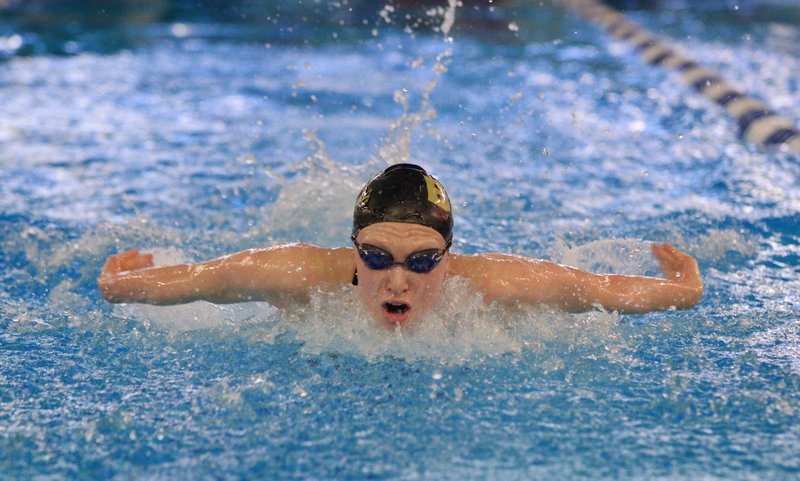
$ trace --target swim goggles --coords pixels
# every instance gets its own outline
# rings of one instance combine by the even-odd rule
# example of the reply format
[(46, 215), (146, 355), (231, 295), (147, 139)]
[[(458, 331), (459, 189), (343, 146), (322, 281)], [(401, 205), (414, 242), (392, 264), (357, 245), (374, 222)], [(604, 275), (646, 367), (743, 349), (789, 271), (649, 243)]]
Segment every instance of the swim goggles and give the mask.
[(441, 260), (448, 249), (449, 245), (442, 250), (434, 249), (421, 250), (413, 253), (406, 257), (405, 262), (396, 262), (391, 254), (380, 248), (367, 244), (361, 244), (355, 240), (353, 240), (361, 259), (368, 268), (374, 270), (382, 270), (387, 269), (396, 265), (401, 266), (415, 273), (423, 274), (432, 271)]

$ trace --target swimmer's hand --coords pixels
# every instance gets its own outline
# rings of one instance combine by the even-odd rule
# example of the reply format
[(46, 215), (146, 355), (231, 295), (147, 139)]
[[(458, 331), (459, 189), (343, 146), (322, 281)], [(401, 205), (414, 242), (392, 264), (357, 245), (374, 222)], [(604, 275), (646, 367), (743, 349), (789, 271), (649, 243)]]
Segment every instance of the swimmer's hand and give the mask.
[(109, 256), (102, 272), (101, 277), (105, 277), (111, 279), (121, 273), (129, 271), (133, 271), (146, 268), (153, 267), (153, 258), (152, 254), (145, 254), (135, 249), (118, 254)]
[(665, 243), (663, 244), (653, 244), (651, 250), (659, 262), (661, 270), (666, 278), (679, 284), (698, 290), (698, 300), (703, 290), (703, 285), (697, 261), (691, 256), (675, 248), (669, 244)]
[(105, 299), (110, 302), (126, 302), (126, 300), (115, 287), (116, 283), (132, 272), (153, 267), (153, 258), (152, 254), (140, 253), (139, 250), (133, 249), (122, 253), (109, 256), (107, 259), (98, 281), (98, 288)]

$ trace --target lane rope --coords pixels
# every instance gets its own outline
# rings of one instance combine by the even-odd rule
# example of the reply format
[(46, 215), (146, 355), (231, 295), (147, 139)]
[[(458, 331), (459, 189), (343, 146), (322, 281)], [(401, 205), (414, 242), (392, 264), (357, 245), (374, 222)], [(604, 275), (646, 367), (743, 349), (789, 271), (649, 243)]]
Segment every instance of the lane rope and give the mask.
[(555, 0), (556, 3), (604, 27), (612, 37), (632, 44), (646, 63), (652, 65), (674, 70), (680, 74), (684, 82), (723, 108), (736, 120), (739, 130), (739, 136), (746, 141), (759, 146), (772, 146), (800, 153), (800, 131), (793, 121), (779, 115), (761, 101), (750, 96), (726, 81), (714, 71), (680, 54), (673, 48), (637, 24), (626, 19), (622, 13), (596, 0)]

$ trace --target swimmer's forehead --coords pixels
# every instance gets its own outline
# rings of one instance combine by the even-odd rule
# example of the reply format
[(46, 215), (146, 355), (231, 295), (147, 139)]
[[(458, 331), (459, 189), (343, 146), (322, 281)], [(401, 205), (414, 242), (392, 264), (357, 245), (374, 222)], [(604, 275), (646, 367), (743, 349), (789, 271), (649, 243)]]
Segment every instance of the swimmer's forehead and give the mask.
[(432, 248), (443, 249), (446, 243), (441, 234), (435, 230), (429, 227), (413, 223), (381, 222), (366, 227), (359, 232), (357, 239), (359, 243), (369, 243), (381, 247), (406, 247), (412, 250)]

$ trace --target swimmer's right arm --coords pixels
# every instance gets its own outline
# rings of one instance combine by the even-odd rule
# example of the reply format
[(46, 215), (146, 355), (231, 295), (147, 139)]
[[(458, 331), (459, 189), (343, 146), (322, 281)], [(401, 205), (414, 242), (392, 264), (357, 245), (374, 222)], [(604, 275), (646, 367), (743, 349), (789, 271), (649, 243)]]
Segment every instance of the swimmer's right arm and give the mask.
[(160, 305), (171, 305), (203, 300), (215, 303), (229, 303), (251, 301), (263, 301), (278, 304), (291, 299), (296, 300), (305, 298), (310, 290), (315, 287), (333, 289), (349, 281), (355, 268), (351, 250), (344, 248), (334, 249), (322, 248), (306, 244), (291, 244), (271, 248), (248, 250), (204, 262), (157, 267), (153, 266), (152, 255), (133, 250), (110, 256), (98, 280), (98, 286), (105, 300), (115, 303), (142, 303)]

